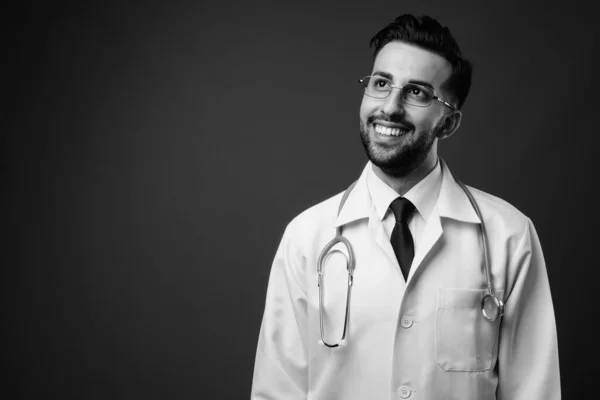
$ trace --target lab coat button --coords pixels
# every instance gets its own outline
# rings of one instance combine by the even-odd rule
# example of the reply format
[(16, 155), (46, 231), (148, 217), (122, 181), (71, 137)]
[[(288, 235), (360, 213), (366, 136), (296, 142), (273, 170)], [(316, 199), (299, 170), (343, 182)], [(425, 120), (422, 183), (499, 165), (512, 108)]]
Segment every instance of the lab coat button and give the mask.
[(398, 394), (399, 394), (401, 398), (405, 399), (410, 397), (411, 395), (411, 391), (409, 388), (405, 386), (401, 386), (398, 390)]
[(401, 318), (401, 323), (402, 327), (406, 328), (410, 328), (412, 326), (413, 322), (412, 318), (407, 316), (405, 316)]

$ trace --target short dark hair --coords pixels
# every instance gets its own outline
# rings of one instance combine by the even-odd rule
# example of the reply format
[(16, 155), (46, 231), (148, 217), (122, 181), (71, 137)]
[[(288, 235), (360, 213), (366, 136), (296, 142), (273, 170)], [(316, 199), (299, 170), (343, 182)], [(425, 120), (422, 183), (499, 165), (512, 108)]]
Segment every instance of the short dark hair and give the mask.
[(398, 17), (372, 37), (370, 45), (374, 50), (374, 59), (381, 49), (387, 44), (394, 41), (399, 41), (419, 47), (437, 54), (446, 59), (452, 65), (452, 74), (442, 86), (448, 92), (456, 98), (458, 110), (464, 104), (471, 86), (472, 64), (462, 56), (460, 48), (447, 27), (442, 26), (437, 20), (427, 16), (416, 17), (410, 14), (405, 14)]

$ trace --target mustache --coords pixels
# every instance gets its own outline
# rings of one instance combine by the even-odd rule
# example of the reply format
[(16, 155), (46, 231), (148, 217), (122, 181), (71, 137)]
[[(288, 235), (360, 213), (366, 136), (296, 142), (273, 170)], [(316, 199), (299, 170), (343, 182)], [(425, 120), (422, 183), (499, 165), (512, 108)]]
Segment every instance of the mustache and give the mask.
[(403, 129), (414, 129), (414, 125), (406, 120), (400, 115), (395, 115), (389, 116), (385, 114), (380, 114), (378, 115), (372, 115), (367, 118), (367, 124), (371, 124), (375, 121), (382, 121), (391, 123), (401, 125)]

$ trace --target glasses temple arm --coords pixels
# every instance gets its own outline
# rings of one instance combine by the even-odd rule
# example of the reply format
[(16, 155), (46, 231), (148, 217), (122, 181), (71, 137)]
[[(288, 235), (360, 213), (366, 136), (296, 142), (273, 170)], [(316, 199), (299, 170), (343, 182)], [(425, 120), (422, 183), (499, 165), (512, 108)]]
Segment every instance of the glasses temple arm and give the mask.
[(433, 96), (433, 98), (437, 100), (447, 106), (453, 110), (456, 110), (456, 107), (453, 106), (447, 102), (436, 96)]

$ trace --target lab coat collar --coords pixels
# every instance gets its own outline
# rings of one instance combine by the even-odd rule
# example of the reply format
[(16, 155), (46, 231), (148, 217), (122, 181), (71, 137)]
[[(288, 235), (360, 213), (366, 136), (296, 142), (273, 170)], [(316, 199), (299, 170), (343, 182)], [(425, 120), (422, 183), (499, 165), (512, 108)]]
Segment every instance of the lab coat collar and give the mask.
[(367, 173), (369, 168), (371, 168), (371, 162), (369, 161), (363, 170), (355, 186), (349, 195), (343, 207), (337, 216), (334, 227), (339, 227), (359, 219), (366, 218), (368, 219), (374, 206), (367, 185)]
[[(445, 162), (440, 158), (442, 169), (442, 181), (437, 202), (437, 209), (440, 217), (449, 218), (465, 222), (474, 223), (482, 223), (475, 212), (467, 196), (455, 180), (449, 170)], [(367, 182), (367, 169), (372, 167), (370, 162), (368, 162), (361, 174), (355, 186), (349, 195), (342, 209), (336, 219), (334, 227), (339, 227), (362, 218), (369, 218), (374, 209), (374, 205), (369, 192)]]
[(442, 181), (437, 206), (440, 217), (444, 217), (471, 223), (481, 223), (466, 194), (453, 177), (445, 162), (440, 158), (442, 166)]

